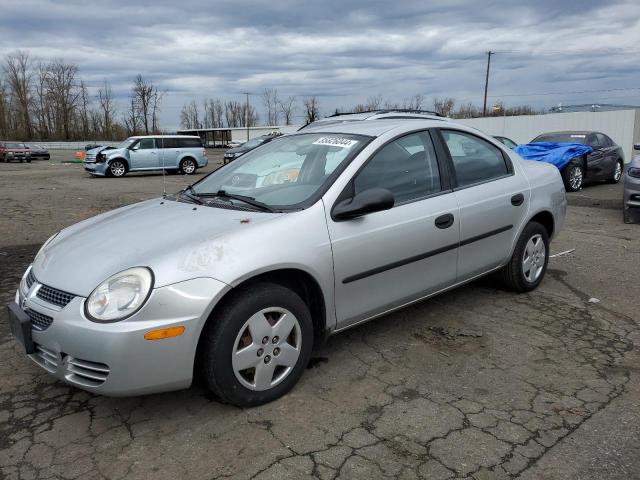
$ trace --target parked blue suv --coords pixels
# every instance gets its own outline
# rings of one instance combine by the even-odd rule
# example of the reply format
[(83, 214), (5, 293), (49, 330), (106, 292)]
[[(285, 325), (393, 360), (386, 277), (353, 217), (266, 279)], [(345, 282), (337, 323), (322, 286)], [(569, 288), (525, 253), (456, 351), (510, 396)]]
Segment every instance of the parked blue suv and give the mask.
[(116, 148), (106, 147), (100, 147), (90, 150), (86, 154), (84, 162), (84, 169), (92, 175), (122, 177), (128, 172), (140, 171), (165, 170), (172, 173), (193, 174), (199, 168), (204, 167), (209, 163), (201, 140), (199, 136), (156, 135), (154, 136), (141, 136), (129, 137)]

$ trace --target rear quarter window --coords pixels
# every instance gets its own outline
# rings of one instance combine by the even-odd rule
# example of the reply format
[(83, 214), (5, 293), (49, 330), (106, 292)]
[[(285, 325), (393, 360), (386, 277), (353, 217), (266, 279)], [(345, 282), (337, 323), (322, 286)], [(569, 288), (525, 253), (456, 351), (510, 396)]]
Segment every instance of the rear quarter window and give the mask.
[(202, 143), (201, 139), (197, 138), (180, 138), (179, 142), (182, 148), (202, 148)]

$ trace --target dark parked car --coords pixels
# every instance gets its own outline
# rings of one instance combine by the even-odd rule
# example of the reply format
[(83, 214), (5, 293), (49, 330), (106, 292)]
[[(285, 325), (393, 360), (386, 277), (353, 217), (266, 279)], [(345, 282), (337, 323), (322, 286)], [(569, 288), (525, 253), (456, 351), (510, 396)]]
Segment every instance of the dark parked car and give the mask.
[(624, 191), (624, 206), (625, 222), (636, 222), (640, 221), (640, 143), (634, 145), (634, 150), (639, 153), (632, 159), (629, 165), (625, 176)]
[(0, 142), (0, 157), (5, 163), (14, 160), (22, 162), (26, 161), (27, 163), (31, 163), (31, 154), (29, 148), (24, 145), (26, 144), (19, 142)]
[(241, 146), (234, 147), (226, 151), (223, 158), (223, 163), (226, 164), (232, 161), (246, 153), (262, 145), (267, 143), (276, 138), (282, 134), (268, 134), (270, 135), (265, 135), (254, 138), (240, 145)]
[(31, 156), (32, 159), (36, 159), (49, 160), (50, 158), (50, 152), (46, 149), (42, 147), (35, 146), (31, 146), (27, 145), (26, 147), (30, 150)]
[(559, 132), (544, 133), (533, 139), (531, 143), (540, 142), (569, 143), (577, 143), (592, 147), (593, 151), (585, 156), (573, 159), (561, 172), (567, 191), (578, 191), (586, 182), (605, 180), (611, 183), (618, 183), (622, 176), (624, 163), (624, 155), (621, 147), (614, 143), (611, 138), (601, 132), (583, 131), (565, 131)]
[(502, 136), (494, 136), (494, 138), (506, 146), (511, 149), (513, 149), (517, 147), (517, 143), (510, 139), (510, 138)]

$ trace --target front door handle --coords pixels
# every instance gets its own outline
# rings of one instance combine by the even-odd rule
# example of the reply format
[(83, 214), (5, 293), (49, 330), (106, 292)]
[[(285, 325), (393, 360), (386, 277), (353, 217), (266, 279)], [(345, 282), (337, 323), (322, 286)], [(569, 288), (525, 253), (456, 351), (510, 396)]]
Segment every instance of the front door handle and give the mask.
[(515, 206), (521, 206), (524, 201), (524, 195), (521, 193), (514, 195), (511, 198), (511, 204)]
[(454, 223), (454, 215), (450, 213), (439, 216), (435, 220), (435, 226), (440, 229), (445, 229), (451, 227)]

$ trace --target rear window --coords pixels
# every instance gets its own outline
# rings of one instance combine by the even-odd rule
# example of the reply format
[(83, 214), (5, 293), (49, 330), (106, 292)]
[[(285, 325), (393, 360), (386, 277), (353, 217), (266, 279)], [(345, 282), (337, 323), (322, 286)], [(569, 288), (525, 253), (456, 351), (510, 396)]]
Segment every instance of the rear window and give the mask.
[(180, 144), (184, 148), (201, 148), (202, 146), (202, 142), (200, 138), (180, 138), (182, 139), (178, 139)]
[(556, 134), (547, 134), (541, 135), (535, 138), (532, 143), (542, 142), (565, 143), (575, 143), (586, 144), (587, 134), (558, 133)]
[(201, 139), (197, 137), (193, 138), (181, 138), (177, 137), (169, 138), (162, 137), (155, 140), (159, 148), (202, 148), (202, 143)]

